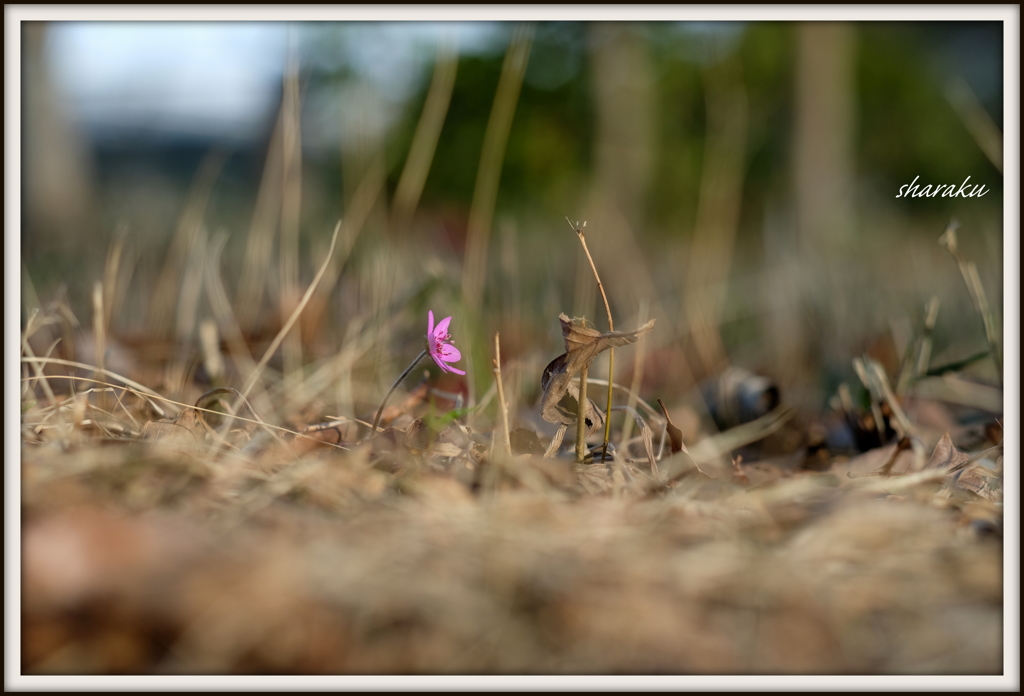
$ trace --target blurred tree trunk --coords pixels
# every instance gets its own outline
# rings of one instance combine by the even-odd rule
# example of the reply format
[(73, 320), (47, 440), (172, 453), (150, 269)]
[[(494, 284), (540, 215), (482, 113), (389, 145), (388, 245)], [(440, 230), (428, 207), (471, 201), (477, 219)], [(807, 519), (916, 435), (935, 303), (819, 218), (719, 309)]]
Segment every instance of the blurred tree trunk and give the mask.
[[(96, 230), (95, 211), (91, 181), (91, 165), (86, 148), (69, 115), (69, 110), (55, 87), (45, 53), (47, 26), (44, 22), (25, 22), (22, 33), (22, 130), (22, 187), (23, 214), (22, 227), (23, 255), (30, 258), (57, 251), (71, 259), (75, 251), (91, 248)], [(92, 261), (101, 262), (103, 257), (101, 250)]]

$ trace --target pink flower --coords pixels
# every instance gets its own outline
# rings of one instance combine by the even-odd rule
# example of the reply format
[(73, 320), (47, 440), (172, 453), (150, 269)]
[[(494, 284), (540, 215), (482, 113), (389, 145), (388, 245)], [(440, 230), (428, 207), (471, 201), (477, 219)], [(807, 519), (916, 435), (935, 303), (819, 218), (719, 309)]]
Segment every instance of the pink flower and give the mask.
[(428, 310), (428, 328), (427, 339), (429, 355), (443, 371), (465, 376), (465, 372), (447, 364), (461, 360), (461, 354), (459, 350), (449, 343), (451, 336), (446, 332), (453, 317), (447, 317), (434, 326), (434, 314)]

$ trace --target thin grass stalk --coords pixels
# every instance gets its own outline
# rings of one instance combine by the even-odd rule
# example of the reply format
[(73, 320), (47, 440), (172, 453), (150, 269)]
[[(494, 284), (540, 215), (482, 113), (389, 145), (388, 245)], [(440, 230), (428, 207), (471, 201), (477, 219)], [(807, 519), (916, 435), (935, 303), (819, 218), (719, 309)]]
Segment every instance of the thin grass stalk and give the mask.
[(41, 384), (44, 392), (49, 400), (52, 406), (56, 407), (58, 402), (46, 376), (41, 366), (49, 358), (37, 358), (32, 350), (28, 341), (33, 332), (35, 320), (39, 313), (39, 309), (35, 309), (29, 317), (25, 330), (22, 336), (22, 351), (26, 357), (22, 357), (22, 362), (30, 364)]
[[(111, 326), (123, 300), (125, 286), (127, 282), (121, 285), (120, 280), (124, 251), (125, 229), (120, 229), (116, 240), (108, 250), (103, 274), (102, 287), (102, 300), (104, 311), (104, 321), (106, 326)], [(129, 267), (128, 272), (130, 278), (131, 271)]]
[(166, 412), (151, 401), (151, 399), (157, 399), (168, 403), (179, 404), (142, 385), (107, 369), (100, 370), (95, 366), (59, 358), (41, 357), (36, 357), (32, 352), (25, 340), (22, 347), (26, 351), (27, 357), (22, 357), (21, 362), (33, 365), (37, 372), (37, 376), (42, 382), (44, 389), (55, 405), (57, 401), (49, 387), (48, 379), (69, 378), (65, 376), (45, 375), (37, 365), (52, 364), (73, 367), (100, 373), (119, 380), (125, 385), (137, 392), (147, 400), (162, 419), (167, 417)]
[(376, 157), (369, 165), (347, 206), (340, 236), (340, 248), (337, 255), (329, 255), (330, 263), (304, 315), (303, 326), (312, 328), (303, 332), (303, 336), (314, 336), (333, 291), (354, 247), (366, 225), (372, 211), (385, 186), (386, 178), (386, 164), (383, 157)]
[(256, 321), (262, 306), (271, 261), (276, 227), (275, 220), (279, 220), (281, 204), (280, 192), (283, 173), (283, 137), (285, 104), (282, 105), (271, 137), (250, 225), (245, 237), (246, 241), (241, 273), (234, 304), (239, 325), (244, 330), (251, 328)]
[(690, 250), (689, 271), (684, 292), (687, 317), (691, 339), (706, 373), (715, 373), (728, 361), (720, 330), (721, 318), (725, 295), (723, 290), (728, 284), (742, 204), (749, 112), (747, 97), (738, 62), (728, 59), (701, 73), (705, 92), (708, 129), (703, 160), (693, 242)]
[(453, 38), (448, 39), (439, 46), (432, 80), (419, 121), (416, 128), (406, 161), (396, 187), (392, 207), (392, 231), (400, 234), (408, 228), (418, 205), (435, 153), (440, 134), (445, 121), (453, 91), (458, 65), (457, 52)]
[[(586, 225), (586, 221), (581, 225), (571, 225), (577, 234), (595, 277), (597, 285), (603, 300), (609, 324), (609, 332), (614, 331), (614, 325), (607, 296), (592, 257), (586, 243), (584, 230)], [(609, 382), (607, 394), (606, 416), (601, 461), (605, 461), (608, 445), (610, 438), (611, 414), (613, 398), (614, 366), (614, 348), (609, 348)]]
[[(531, 47), (534, 29), (532, 24), (518, 25), (514, 30), (504, 60), (486, 130), (470, 209), (462, 278), (462, 296), (465, 310), (460, 321), (466, 328), (479, 324), (487, 271), (488, 249), (493, 216), (508, 137), (519, 96)], [(481, 352), (479, 333), (466, 331), (471, 344), (467, 356), (469, 360), (467, 373), (471, 403), (475, 399), (479, 370), (474, 366), (473, 357)]]
[[(642, 383), (644, 368), (644, 359), (646, 343), (646, 333), (639, 338), (635, 350), (633, 376), (629, 390), (627, 405), (631, 410), (636, 408), (639, 390)], [(630, 440), (634, 421), (626, 417), (624, 424), (621, 441), (624, 443)], [(647, 302), (642, 300), (637, 324), (641, 326), (646, 323), (648, 310)], [(610, 375), (609, 384), (613, 382)]]
[(502, 428), (502, 438), (505, 454), (510, 457), (511, 453), (510, 435), (508, 417), (508, 406), (505, 397), (500, 366), (500, 342), (499, 335), (496, 331), (494, 342), (495, 353), (494, 366), (493, 370), (499, 403), (500, 420)]
[[(106, 336), (106, 320), (104, 308), (104, 295), (102, 282), (97, 281), (94, 285), (92, 294), (93, 308), (93, 324), (95, 355), (97, 365), (101, 370), (105, 368)], [(107, 409), (107, 400), (105, 394), (100, 394), (99, 399), (99, 404), (102, 409)]]
[(462, 287), (463, 297), (472, 314), (478, 314), (486, 271), (488, 244), (492, 219), (506, 146), (532, 43), (533, 25), (521, 25), (514, 30), (504, 61), (486, 131), (471, 204)]
[(319, 284), (326, 270), (334, 251), (341, 226), (341, 220), (336, 225), (333, 233), (331, 243), (326, 257), (317, 274), (297, 306), (268, 348), (264, 355), (254, 369), (241, 392), (241, 397), (247, 397), (249, 393), (258, 380), (267, 363), (298, 319), (307, 303)]
[(959, 225), (956, 220), (952, 220), (939, 240), (940, 244), (945, 247), (956, 260), (976, 310), (981, 316), (987, 341), (996, 369), (1000, 385), (1003, 381), (1003, 369), (994, 320), (982, 285), (975, 264), (966, 260), (958, 249), (956, 230)]
[(922, 378), (927, 371), (931, 356), (932, 340), (931, 336), (936, 323), (940, 305), (938, 296), (933, 295), (925, 309), (925, 317), (922, 331), (907, 350), (902, 362), (895, 390), (897, 395), (903, 395), (912, 381)]
[[(204, 288), (219, 328), (223, 334), (230, 354), (237, 370), (241, 374), (252, 374), (257, 366), (242, 332), (240, 320), (228, 299), (220, 274), (220, 257), (227, 240), (226, 234), (220, 232), (211, 243), (209, 256), (204, 268)], [(260, 389), (249, 399), (262, 411), (268, 413), (272, 412), (272, 405), (265, 390)]]
[(216, 150), (206, 157), (201, 164), (191, 187), (162, 269), (159, 275), (150, 304), (149, 327), (154, 336), (168, 336), (180, 295), (183, 272), (201, 225), (213, 187), (226, 160), (226, 153)]
[(577, 463), (583, 463), (587, 452), (585, 441), (586, 424), (585, 421), (587, 398), (586, 392), (587, 382), (587, 367), (585, 364), (580, 372), (579, 390), (577, 420), (577, 433), (575, 450)]
[[(302, 160), (299, 93), (297, 37), (293, 30), (289, 36), (289, 48), (284, 86), (283, 123), (283, 168), (280, 219), (279, 269), (280, 277), (280, 296), (278, 300), (278, 310), (283, 321), (291, 314), (299, 295), (299, 232), (302, 186), (301, 172)], [(296, 374), (302, 364), (302, 345), (300, 332), (285, 334), (282, 352), (284, 377), (287, 383)]]
[[(220, 416), (225, 416), (222, 412), (193, 405), (162, 396), (143, 387), (139, 390), (130, 380), (106, 370), (106, 374), (124, 382), (128, 387), (74, 375), (50, 375), (50, 379), (61, 379), (73, 382), (85, 382), (97, 384), (114, 389), (120, 389), (134, 394), (144, 399), (165, 418), (166, 412), (156, 406), (151, 399), (156, 399), (164, 403), (179, 407), (182, 411), (190, 409), (199, 412)], [(243, 400), (253, 418), (234, 415), (232, 419), (262, 427), (285, 447), (286, 443), (273, 431), (289, 434), (298, 438), (314, 439), (302, 432), (271, 424), (261, 419), (256, 411)], [(38, 357), (23, 357), (21, 362), (28, 363), (38, 362), (43, 363), (67, 364), (85, 369), (96, 369), (95, 366), (52, 358)], [(68, 399), (53, 404), (55, 409), (74, 401), (75, 395)], [(350, 448), (317, 440), (318, 444), (345, 450)], [(22, 378), (26, 380), (47, 380), (47, 375)], [(236, 390), (223, 388), (214, 391), (238, 394)]]
[(979, 147), (1000, 174), (1003, 174), (1003, 135), (999, 128), (985, 109), (980, 103), (968, 84), (961, 76), (950, 82), (946, 90), (946, 97)]

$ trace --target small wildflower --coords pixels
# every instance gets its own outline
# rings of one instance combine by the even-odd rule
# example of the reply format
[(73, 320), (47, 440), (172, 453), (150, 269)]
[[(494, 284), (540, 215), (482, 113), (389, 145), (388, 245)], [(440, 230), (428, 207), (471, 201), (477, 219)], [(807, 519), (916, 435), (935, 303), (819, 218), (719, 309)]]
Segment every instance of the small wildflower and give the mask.
[(434, 323), (434, 314), (428, 310), (428, 329), (427, 336), (428, 352), (430, 356), (443, 371), (461, 375), (465, 375), (464, 371), (446, 364), (459, 361), (461, 357), (460, 351), (450, 343), (451, 337), (447, 330), (452, 318), (448, 317), (440, 321), (435, 328)]
[(416, 366), (417, 366), (428, 354), (443, 371), (463, 375), (467, 373), (447, 364), (459, 361), (461, 357), (461, 352), (450, 343), (451, 337), (447, 330), (452, 318), (447, 317), (434, 326), (434, 317), (432, 311), (428, 311), (428, 319), (427, 346), (413, 361), (395, 382), (385, 396), (377, 412), (370, 430), (370, 436), (375, 435), (384, 409), (389, 399), (395, 390)]

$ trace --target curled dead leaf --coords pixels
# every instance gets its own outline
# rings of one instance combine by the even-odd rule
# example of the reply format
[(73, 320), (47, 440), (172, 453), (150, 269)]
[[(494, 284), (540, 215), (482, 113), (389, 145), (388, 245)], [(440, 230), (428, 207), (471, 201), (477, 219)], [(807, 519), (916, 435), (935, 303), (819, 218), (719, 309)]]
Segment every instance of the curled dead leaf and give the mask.
[(670, 447), (673, 454), (682, 451), (688, 453), (688, 451), (683, 440), (683, 435), (681, 430), (671, 421), (668, 410), (663, 401), (659, 397), (658, 402), (666, 421), (666, 427), (667, 433), (670, 439)]
[[(635, 343), (639, 337), (652, 329), (656, 321), (652, 320), (633, 332), (601, 332), (572, 321), (564, 313), (559, 315), (566, 352), (549, 363), (542, 374), (541, 385), (543, 393), (541, 415), (547, 422), (568, 425), (576, 424), (576, 412), (560, 404), (567, 395), (578, 400), (578, 387), (572, 380), (582, 368), (588, 367), (600, 353), (607, 349)], [(588, 399), (585, 416), (591, 434), (604, 425), (604, 415), (592, 400)]]
[(971, 459), (971, 455), (960, 451), (954, 445), (949, 433), (947, 431), (936, 445), (930, 458), (925, 467), (927, 469), (934, 469), (946, 471), (958, 470), (964, 467)]

